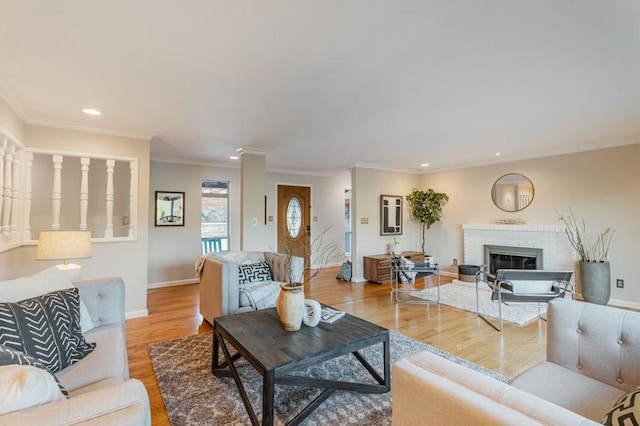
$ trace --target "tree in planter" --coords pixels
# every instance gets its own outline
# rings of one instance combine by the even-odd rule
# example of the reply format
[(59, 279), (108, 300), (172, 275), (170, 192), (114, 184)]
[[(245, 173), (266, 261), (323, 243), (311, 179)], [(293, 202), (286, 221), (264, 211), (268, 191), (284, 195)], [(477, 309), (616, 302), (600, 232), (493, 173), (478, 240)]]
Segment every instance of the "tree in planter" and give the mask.
[(443, 206), (448, 202), (449, 198), (447, 194), (443, 193), (438, 193), (431, 189), (425, 191), (415, 188), (406, 197), (409, 204), (411, 218), (421, 223), (422, 227), (422, 252), (425, 253), (425, 236), (426, 230), (430, 228), (433, 224), (441, 220)]

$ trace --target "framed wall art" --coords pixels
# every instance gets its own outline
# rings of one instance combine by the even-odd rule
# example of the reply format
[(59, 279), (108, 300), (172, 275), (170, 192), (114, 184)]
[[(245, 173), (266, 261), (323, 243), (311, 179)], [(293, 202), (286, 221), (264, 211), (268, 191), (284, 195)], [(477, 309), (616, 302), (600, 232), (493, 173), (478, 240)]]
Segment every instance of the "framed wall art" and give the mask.
[(402, 233), (403, 196), (389, 195), (383, 195), (380, 196), (380, 235), (384, 236), (389, 235), (401, 235)]
[(184, 212), (185, 192), (155, 191), (155, 226), (184, 226)]

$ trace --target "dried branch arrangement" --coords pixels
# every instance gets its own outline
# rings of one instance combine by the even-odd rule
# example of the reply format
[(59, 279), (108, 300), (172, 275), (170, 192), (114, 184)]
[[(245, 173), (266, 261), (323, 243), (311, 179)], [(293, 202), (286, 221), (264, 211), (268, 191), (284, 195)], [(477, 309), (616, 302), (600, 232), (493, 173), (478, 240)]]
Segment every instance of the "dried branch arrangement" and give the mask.
[(597, 235), (596, 242), (590, 246), (587, 242), (587, 234), (584, 219), (577, 220), (571, 208), (569, 206), (569, 215), (563, 215), (557, 211), (562, 221), (566, 227), (565, 232), (571, 244), (584, 262), (594, 262), (603, 263), (608, 261), (613, 239), (616, 233), (615, 229), (609, 227), (603, 232)]
[[(304, 251), (309, 252), (309, 264), (304, 265), (305, 269), (309, 269), (309, 275), (307, 279), (313, 278), (332, 260), (338, 257), (336, 253), (339, 244), (332, 242), (325, 242), (326, 237), (332, 226), (326, 226), (318, 235), (309, 242), (303, 243)], [(292, 258), (296, 255), (292, 246), (287, 240), (284, 244), (284, 253), (288, 259), (288, 264), (292, 265)], [(289, 279), (290, 283), (301, 283), (303, 277), (295, 277), (293, 268), (289, 267)]]

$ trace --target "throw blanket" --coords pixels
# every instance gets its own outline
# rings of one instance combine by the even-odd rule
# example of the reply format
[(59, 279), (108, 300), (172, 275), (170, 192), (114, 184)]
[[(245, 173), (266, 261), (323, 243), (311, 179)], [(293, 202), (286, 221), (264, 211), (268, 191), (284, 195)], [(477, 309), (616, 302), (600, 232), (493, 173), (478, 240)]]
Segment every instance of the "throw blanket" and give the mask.
[(255, 309), (263, 309), (275, 306), (277, 297), (280, 290), (280, 283), (278, 282), (268, 280), (266, 281), (258, 281), (246, 283), (239, 286), (239, 291), (247, 297), (251, 306)]
[(202, 271), (204, 267), (205, 261), (207, 257), (207, 255), (201, 255), (203, 256), (199, 256), (195, 263), (195, 271), (201, 278)]

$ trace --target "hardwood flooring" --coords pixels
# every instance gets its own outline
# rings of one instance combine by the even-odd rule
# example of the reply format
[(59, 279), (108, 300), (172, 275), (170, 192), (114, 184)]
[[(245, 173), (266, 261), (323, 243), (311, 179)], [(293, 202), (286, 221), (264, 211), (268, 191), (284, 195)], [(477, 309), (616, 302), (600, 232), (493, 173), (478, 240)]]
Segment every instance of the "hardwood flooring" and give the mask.
[[(522, 327), (506, 323), (502, 333), (497, 332), (472, 313), (436, 304), (419, 305), (411, 304), (395, 304), (391, 297), (389, 284), (354, 284), (336, 280), (337, 268), (327, 268), (305, 285), (305, 296), (320, 301), (459, 356), (511, 377), (529, 368), (545, 358), (546, 322), (537, 319)], [(150, 397), (153, 425), (169, 425), (146, 346), (152, 343), (211, 331), (211, 327), (199, 316), (198, 297), (198, 284), (148, 290), (148, 317), (126, 320), (127, 344), (131, 376), (143, 380)], [(450, 282), (450, 278), (442, 277), (442, 283)], [(426, 285), (433, 285), (430, 278)]]

